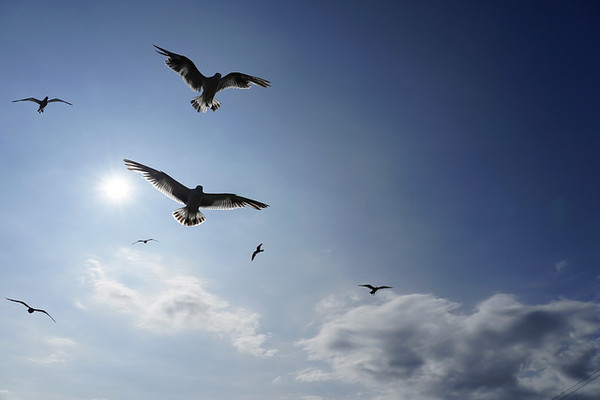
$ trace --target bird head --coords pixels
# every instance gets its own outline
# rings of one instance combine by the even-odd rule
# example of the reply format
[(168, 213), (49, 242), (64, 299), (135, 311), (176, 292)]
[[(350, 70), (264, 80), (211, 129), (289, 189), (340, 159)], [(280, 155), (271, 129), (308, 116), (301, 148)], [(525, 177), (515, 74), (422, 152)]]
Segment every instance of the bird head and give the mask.
[(221, 79), (222, 75), (220, 73), (216, 73), (215, 76), (216, 78)]
[(195, 189), (200, 191), (201, 193), (203, 190), (203, 186), (199, 185), (197, 185)]
[(47, 101), (49, 97), (48, 96), (44, 96), (46, 97), (42, 100)]

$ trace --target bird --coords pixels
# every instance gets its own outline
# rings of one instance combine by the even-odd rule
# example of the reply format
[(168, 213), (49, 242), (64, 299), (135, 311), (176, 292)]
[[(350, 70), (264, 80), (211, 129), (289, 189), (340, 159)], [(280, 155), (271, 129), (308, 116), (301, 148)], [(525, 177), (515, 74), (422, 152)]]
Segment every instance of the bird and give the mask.
[(33, 97), (16, 100), (12, 101), (14, 102), (25, 101), (31, 101), (36, 103), (39, 105), (38, 112), (39, 113), (43, 113), (45, 108), (49, 102), (62, 102), (71, 105), (73, 104), (58, 98), (49, 99), (47, 95), (43, 100), (39, 100)]
[(47, 315), (56, 323), (55, 319), (47, 312), (46, 311), (42, 309), (38, 309), (30, 307), (30, 306), (23, 301), (14, 299), (6, 298), (7, 300), (18, 303), (22, 304), (28, 308), (29, 309), (27, 310), (30, 314), (36, 311), (39, 312), (41, 312)]
[(228, 210), (248, 206), (258, 210), (269, 207), (267, 204), (230, 193), (205, 193), (202, 186), (198, 185), (193, 189), (186, 187), (165, 173), (128, 159), (124, 159), (127, 168), (134, 172), (141, 173), (144, 179), (150, 183), (158, 190), (172, 199), (185, 205), (185, 206), (172, 212), (173, 217), (181, 224), (185, 226), (195, 226), (204, 222), (206, 218), (199, 210), (199, 208), (211, 209)]
[(142, 239), (138, 240), (131, 244), (133, 245), (137, 243), (142, 242), (145, 244), (146, 244), (150, 241), (157, 241), (158, 243), (158, 240), (151, 238), (147, 239)]
[(366, 287), (370, 289), (371, 289), (370, 292), (371, 296), (374, 296), (377, 291), (381, 289), (393, 288), (389, 286), (373, 286), (369, 284), (360, 284), (362, 285), (357, 285), (360, 286)]
[(251, 259), (253, 261), (256, 255), (261, 252), (265, 252), (263, 251), (265, 250), (261, 249), (262, 243), (258, 245), (256, 249), (253, 253)]
[(271, 85), (270, 81), (257, 77), (238, 72), (232, 72), (223, 76), (219, 73), (215, 73), (212, 77), (205, 77), (197, 68), (191, 60), (184, 56), (169, 51), (158, 46), (154, 45), (157, 49), (156, 52), (169, 58), (165, 62), (168, 67), (180, 75), (189, 88), (194, 91), (199, 92), (203, 90), (202, 94), (190, 101), (193, 107), (199, 112), (205, 113), (210, 107), (213, 112), (220, 108), (221, 103), (213, 97), (219, 92), (225, 89), (232, 88), (249, 89), (252, 84), (265, 88)]

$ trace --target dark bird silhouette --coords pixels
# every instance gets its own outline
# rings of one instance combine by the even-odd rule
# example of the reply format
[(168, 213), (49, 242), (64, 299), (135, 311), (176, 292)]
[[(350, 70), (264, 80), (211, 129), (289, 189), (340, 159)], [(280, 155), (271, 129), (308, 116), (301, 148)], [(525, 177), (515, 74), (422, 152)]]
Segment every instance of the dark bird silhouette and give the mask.
[(253, 253), (251, 259), (253, 261), (256, 255), (261, 252), (265, 252), (263, 251), (265, 250), (261, 249), (262, 243), (258, 245), (256, 249)]
[(157, 49), (157, 53), (169, 57), (165, 62), (168, 67), (180, 75), (191, 90), (198, 92), (203, 91), (201, 95), (194, 98), (191, 103), (198, 112), (205, 112), (210, 108), (213, 112), (217, 110), (221, 104), (214, 96), (219, 92), (225, 89), (232, 88), (249, 89), (252, 84), (265, 88), (271, 85), (268, 80), (238, 72), (232, 72), (222, 77), (221, 73), (217, 73), (211, 77), (206, 77), (199, 71), (191, 60), (184, 56), (169, 51), (154, 45)]
[(52, 316), (44, 310), (42, 309), (38, 309), (30, 307), (29, 305), (22, 301), (8, 298), (6, 298), (7, 300), (18, 303), (22, 304), (28, 308), (28, 313), (30, 313), (30, 314), (37, 311), (37, 312), (41, 312), (47, 315), (56, 323), (56, 322)]
[(128, 169), (142, 174), (143, 178), (153, 185), (156, 189), (172, 199), (185, 205), (185, 206), (172, 212), (174, 218), (183, 225), (188, 226), (193, 226), (198, 225), (205, 221), (205, 217), (199, 210), (199, 208), (224, 210), (229, 210), (248, 206), (258, 210), (269, 206), (264, 203), (229, 193), (204, 193), (201, 184), (192, 189), (188, 188), (175, 180), (165, 173), (131, 160), (123, 159)]
[(46, 107), (48, 103), (55, 102), (62, 102), (71, 105), (73, 104), (58, 98), (48, 99), (47, 95), (42, 101), (32, 97), (12, 101), (14, 102), (27, 101), (31, 101), (36, 103), (40, 106), (39, 107), (37, 111), (40, 113), (44, 112), (44, 108)]
[(370, 290), (370, 293), (373, 297), (378, 290), (383, 289), (391, 288), (393, 287), (385, 286), (381, 286), (375, 287), (369, 284), (363, 284), (361, 285), (357, 285), (360, 286), (366, 287), (372, 290)]
[(157, 241), (158, 243), (158, 240), (150, 238), (151, 239), (142, 239), (138, 240), (131, 244), (133, 245), (137, 243), (141, 242), (145, 244), (146, 244), (150, 241)]

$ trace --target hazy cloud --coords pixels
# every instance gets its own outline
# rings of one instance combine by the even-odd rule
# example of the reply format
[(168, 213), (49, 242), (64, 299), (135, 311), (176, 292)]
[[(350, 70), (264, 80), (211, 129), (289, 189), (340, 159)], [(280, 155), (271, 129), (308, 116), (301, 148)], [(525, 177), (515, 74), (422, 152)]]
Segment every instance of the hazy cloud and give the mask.
[[(346, 303), (346, 311), (340, 314), (340, 302), (329, 298), (319, 306), (321, 312), (327, 309), (324, 305), (335, 305), (330, 319), (322, 323), (314, 337), (301, 340), (298, 344), (318, 366), (300, 371), (295, 379), (306, 382), (333, 380), (366, 385), (382, 399), (434, 400), (473, 399), (489, 400), (496, 399), (548, 399), (585, 377), (600, 365), (597, 337), (600, 332), (600, 308), (599, 304), (562, 300), (542, 305), (529, 306), (521, 303), (512, 295), (496, 294), (480, 304), (470, 312), (464, 312), (459, 304), (430, 295), (416, 294), (399, 296), (390, 293), (376, 305), (359, 305), (350, 298)], [(600, 390), (599, 384), (594, 383), (577, 393), (579, 399), (596, 399)]]
[[(124, 268), (128, 275), (120, 274), (119, 269), (106, 265), (95, 259), (88, 260), (87, 276), (85, 282), (91, 285), (94, 290), (93, 298), (95, 302), (106, 305), (119, 312), (128, 315), (136, 327), (158, 334), (173, 334), (186, 330), (195, 330), (211, 332), (228, 338), (239, 351), (259, 356), (272, 356), (276, 350), (263, 348), (264, 342), (268, 339), (267, 335), (258, 333), (260, 316), (256, 313), (240, 308), (231, 307), (226, 301), (208, 292), (200, 279), (190, 275), (173, 272), (174, 268), (164, 269), (159, 263), (148, 260), (139, 260), (127, 252), (125, 260), (129, 264)], [(81, 309), (88, 308), (82, 304)]]

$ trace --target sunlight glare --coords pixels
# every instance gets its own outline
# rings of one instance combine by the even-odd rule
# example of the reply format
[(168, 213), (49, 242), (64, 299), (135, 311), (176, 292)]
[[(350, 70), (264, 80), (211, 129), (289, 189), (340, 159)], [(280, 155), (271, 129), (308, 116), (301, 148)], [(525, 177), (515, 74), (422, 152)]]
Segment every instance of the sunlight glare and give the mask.
[(114, 202), (120, 202), (128, 199), (130, 192), (130, 188), (126, 180), (122, 178), (118, 177), (112, 177), (104, 182), (102, 189), (107, 199)]

